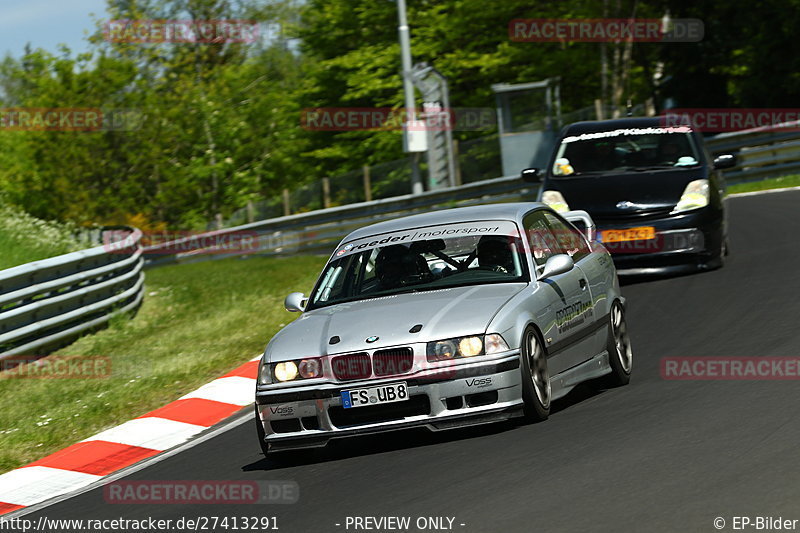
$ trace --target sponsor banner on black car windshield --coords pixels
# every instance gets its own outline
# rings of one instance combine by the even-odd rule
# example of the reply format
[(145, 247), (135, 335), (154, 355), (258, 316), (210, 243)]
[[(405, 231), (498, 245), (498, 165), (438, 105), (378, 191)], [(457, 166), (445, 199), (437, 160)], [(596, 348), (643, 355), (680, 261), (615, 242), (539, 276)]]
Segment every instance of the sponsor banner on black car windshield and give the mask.
[(519, 232), (515, 223), (508, 221), (483, 221), (458, 224), (451, 224), (432, 226), (377, 235), (355, 240), (344, 245), (335, 252), (333, 260), (348, 254), (395, 244), (409, 244), (413, 242), (434, 239), (444, 239), (460, 237), (491, 235), (519, 236)]
[(666, 127), (625, 128), (606, 131), (587, 133), (566, 137), (562, 141), (562, 143), (567, 143), (590, 140), (623, 136), (682, 133), (689, 133), (693, 130), (687, 126), (670, 126)]

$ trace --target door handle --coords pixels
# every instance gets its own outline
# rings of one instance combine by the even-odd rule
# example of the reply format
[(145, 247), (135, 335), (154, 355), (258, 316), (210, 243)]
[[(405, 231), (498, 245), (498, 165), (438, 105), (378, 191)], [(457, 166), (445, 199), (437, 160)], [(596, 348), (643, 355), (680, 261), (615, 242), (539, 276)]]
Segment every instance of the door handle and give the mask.
[(579, 284), (582, 290), (585, 290), (587, 286), (587, 283), (585, 279), (583, 278), (582, 277), (579, 281)]

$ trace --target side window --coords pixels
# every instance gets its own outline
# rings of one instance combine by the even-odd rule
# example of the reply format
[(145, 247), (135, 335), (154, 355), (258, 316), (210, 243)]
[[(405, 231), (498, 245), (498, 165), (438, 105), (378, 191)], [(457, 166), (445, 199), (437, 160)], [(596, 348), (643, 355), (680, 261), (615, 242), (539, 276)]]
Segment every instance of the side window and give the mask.
[(558, 244), (559, 253), (568, 253), (576, 262), (588, 256), (591, 252), (582, 234), (569, 224), (564, 222), (550, 212), (545, 212), (544, 216), (554, 235)]
[(559, 247), (555, 237), (550, 229), (544, 216), (544, 211), (538, 210), (527, 215), (523, 220), (523, 224), (528, 242), (530, 246), (537, 267), (544, 265), (549, 258), (560, 253)]

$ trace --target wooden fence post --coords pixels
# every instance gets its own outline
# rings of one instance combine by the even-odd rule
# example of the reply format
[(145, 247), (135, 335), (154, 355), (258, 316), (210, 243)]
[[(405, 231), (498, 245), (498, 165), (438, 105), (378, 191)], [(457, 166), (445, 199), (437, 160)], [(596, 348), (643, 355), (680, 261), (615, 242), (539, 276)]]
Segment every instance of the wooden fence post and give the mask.
[(365, 201), (372, 201), (371, 179), (370, 172), (370, 167), (367, 165), (363, 165), (363, 183), (364, 187)]
[(322, 180), (323, 205), (323, 208), (329, 208), (331, 204), (330, 191), (330, 179), (327, 177), (323, 177)]

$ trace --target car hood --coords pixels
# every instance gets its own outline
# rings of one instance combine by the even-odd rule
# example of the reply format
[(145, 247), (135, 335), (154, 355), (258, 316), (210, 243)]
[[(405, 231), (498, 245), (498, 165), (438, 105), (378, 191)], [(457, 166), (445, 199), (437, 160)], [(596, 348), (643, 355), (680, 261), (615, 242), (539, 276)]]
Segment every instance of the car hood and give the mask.
[[(501, 307), (528, 284), (510, 283), (460, 287), (390, 296), (334, 305), (306, 312), (274, 336), (266, 350), (268, 361), (275, 362), (305, 357), (370, 350), (382, 347), (432, 341), (464, 335), (485, 333), (489, 322)], [(418, 323), (423, 327), (417, 334), (409, 332)], [(340, 342), (333, 344), (328, 343), (333, 336), (339, 336)], [(379, 338), (370, 344), (366, 339), (374, 336)]]
[[(695, 179), (708, 179), (704, 166), (684, 169), (650, 171), (557, 179), (550, 179), (544, 188), (561, 191), (570, 209), (587, 211), (592, 217), (609, 218), (632, 216), (657, 212), (670, 212), (678, 202), (687, 184)], [(626, 201), (630, 203), (627, 207), (621, 208), (617, 204)]]

